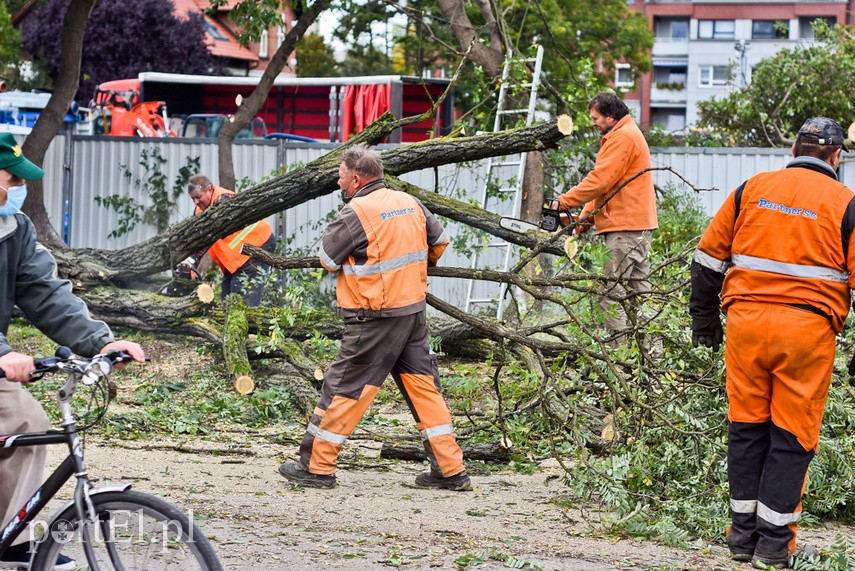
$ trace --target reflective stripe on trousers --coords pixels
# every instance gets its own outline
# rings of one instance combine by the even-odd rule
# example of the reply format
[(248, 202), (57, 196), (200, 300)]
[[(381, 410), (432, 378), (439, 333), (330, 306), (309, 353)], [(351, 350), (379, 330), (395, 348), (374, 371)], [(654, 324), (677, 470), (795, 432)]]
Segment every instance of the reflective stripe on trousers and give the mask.
[(313, 474), (334, 474), (337, 457), (342, 446), (370, 406), (387, 375), (391, 372), (424, 438), (423, 442), (434, 473), (445, 476), (456, 475), (464, 470), (462, 452), (457, 444), (451, 423), (451, 416), (439, 389), (438, 367), (428, 347), (425, 311), (402, 317), (372, 319), (356, 323), (347, 323), (337, 358), (326, 374), (320, 398), (300, 448), (300, 462)]

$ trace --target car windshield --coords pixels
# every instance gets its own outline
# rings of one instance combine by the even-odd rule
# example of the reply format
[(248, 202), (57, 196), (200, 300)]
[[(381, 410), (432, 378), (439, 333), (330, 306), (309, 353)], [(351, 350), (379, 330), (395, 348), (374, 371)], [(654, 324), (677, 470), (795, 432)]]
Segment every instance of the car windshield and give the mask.
[[(184, 121), (183, 134), (184, 137), (198, 138), (216, 138), (226, 118), (224, 115), (212, 115), (210, 116), (190, 116)], [(242, 139), (263, 138), (267, 133), (266, 125), (261, 118), (255, 117), (248, 125), (237, 134), (236, 139)]]

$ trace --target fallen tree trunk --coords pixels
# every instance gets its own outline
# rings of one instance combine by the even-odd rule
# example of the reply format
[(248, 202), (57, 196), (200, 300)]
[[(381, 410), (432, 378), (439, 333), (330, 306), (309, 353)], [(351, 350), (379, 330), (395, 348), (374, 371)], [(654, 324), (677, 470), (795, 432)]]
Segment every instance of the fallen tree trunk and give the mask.
[[(54, 251), (62, 275), (78, 283), (102, 283), (108, 281), (121, 285), (133, 284), (137, 280), (173, 267), (191, 253), (207, 247), (215, 241), (260, 219), (337, 190), (339, 154), (336, 150), (302, 167), (259, 185), (198, 215), (182, 221), (144, 242), (119, 251), (84, 249)], [(395, 175), (436, 166), (553, 147), (567, 134), (566, 121), (555, 120), (528, 127), (464, 138), (441, 138), (388, 150), (382, 153), (387, 174)], [(395, 125), (390, 115), (384, 115), (368, 129), (354, 138), (353, 142), (376, 142), (382, 140)], [(432, 200), (438, 195), (430, 196), (423, 196), (429, 208), (440, 209)], [(446, 207), (448, 217), (455, 218), (454, 208)]]
[[(510, 460), (510, 450), (498, 443), (460, 443), (465, 460), (478, 460), (490, 462), (506, 462)], [(422, 461), (428, 458), (422, 443), (408, 442), (401, 442), (397, 443), (383, 442), (380, 453), (380, 459), (394, 459), (412, 461)]]

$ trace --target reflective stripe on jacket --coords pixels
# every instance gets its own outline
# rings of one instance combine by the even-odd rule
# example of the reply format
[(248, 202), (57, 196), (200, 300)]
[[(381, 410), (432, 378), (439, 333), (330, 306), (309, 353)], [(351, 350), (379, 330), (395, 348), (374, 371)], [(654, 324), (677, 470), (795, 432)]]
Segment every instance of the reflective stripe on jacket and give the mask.
[(650, 152), (643, 135), (631, 116), (627, 115), (620, 119), (608, 133), (603, 137), (594, 167), (577, 186), (558, 197), (559, 204), (565, 209), (584, 205), (582, 217), (603, 206), (593, 217), (597, 235), (606, 232), (652, 230), (658, 228), (658, 222), (652, 172), (648, 170), (627, 184), (613, 197), (605, 202), (608, 197), (624, 183), (651, 166)]
[[(263, 219), (217, 241), (209, 248), (208, 253), (223, 271), (234, 273), (248, 261), (249, 257), (240, 253), (243, 244), (248, 244), (260, 247), (272, 236), (273, 232), (271, 225)], [(222, 200), (226, 200), (235, 196), (235, 192), (219, 187), (215, 187), (212, 199), (211, 206)], [(197, 206), (193, 214), (198, 215), (203, 211)]]
[(427, 290), (427, 266), (435, 264), (449, 243), (449, 239), (438, 220), (416, 199), (406, 193), (385, 188), (381, 179), (367, 184), (354, 195), (325, 232), (319, 254), (321, 264), (331, 272), (338, 272), (337, 285), (338, 313), (344, 317), (367, 318), (409, 315), (424, 310)]
[(850, 290), (855, 288), (855, 241), (852, 230), (855, 225), (855, 193), (837, 180), (829, 165), (808, 157), (799, 157), (782, 170), (755, 175), (729, 196), (702, 237), (693, 259), (693, 288), (690, 313), (697, 316), (709, 315), (718, 310), (718, 292), (720, 288), (722, 311), (737, 300), (795, 305), (827, 316), (834, 330), (840, 332), (852, 301)]

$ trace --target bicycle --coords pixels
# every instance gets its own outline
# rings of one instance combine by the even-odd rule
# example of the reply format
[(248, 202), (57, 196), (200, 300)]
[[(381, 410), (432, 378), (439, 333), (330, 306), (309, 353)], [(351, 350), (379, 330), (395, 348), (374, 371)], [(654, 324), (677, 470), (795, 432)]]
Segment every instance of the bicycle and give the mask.
[[(62, 418), (62, 429), (36, 433), (0, 435), (0, 449), (66, 443), (70, 453), (10, 521), (0, 527), (0, 556), (35, 519), (68, 480), (77, 478), (73, 499), (57, 512), (31, 543), (30, 571), (52, 570), (60, 551), (81, 565), (85, 560), (92, 571), (103, 569), (125, 570), (140, 569), (198, 570), (219, 571), (223, 569), (209, 541), (191, 519), (175, 506), (159, 498), (130, 489), (131, 484), (116, 484), (96, 487), (88, 476), (79, 433), (98, 423), (104, 415), (115, 390), (109, 376), (115, 364), (133, 360), (127, 353), (114, 351), (87, 359), (75, 357), (67, 347), (59, 347), (55, 356), (36, 360), (33, 381), (51, 372), (67, 373), (66, 382), (55, 392)], [(70, 401), (79, 383), (92, 388), (87, 415), (94, 415), (94, 420), (81, 428), (72, 412)]]

